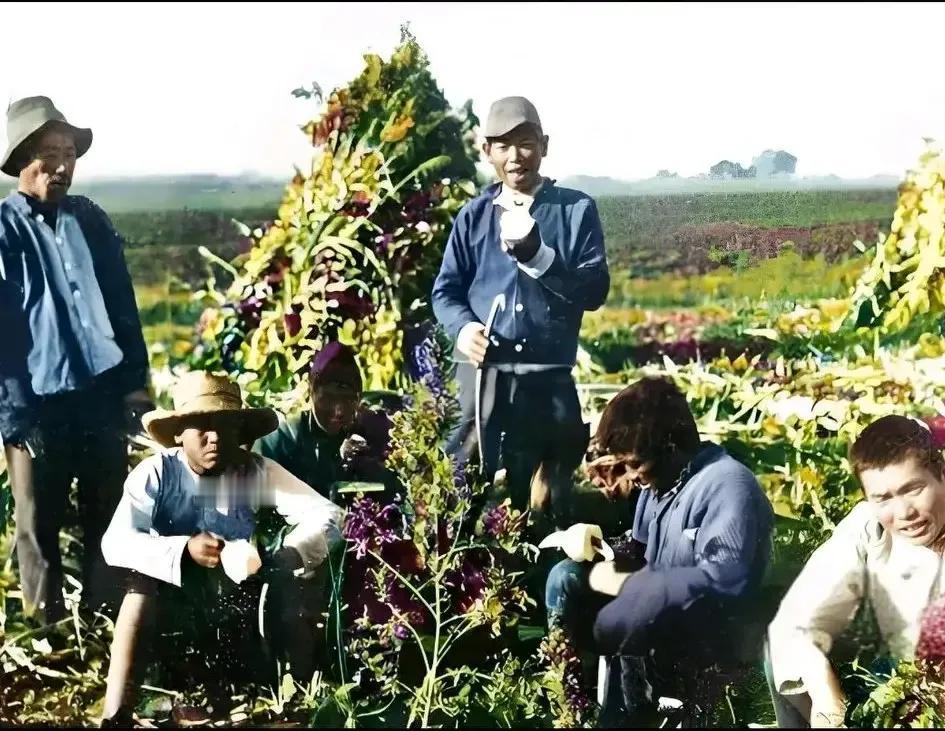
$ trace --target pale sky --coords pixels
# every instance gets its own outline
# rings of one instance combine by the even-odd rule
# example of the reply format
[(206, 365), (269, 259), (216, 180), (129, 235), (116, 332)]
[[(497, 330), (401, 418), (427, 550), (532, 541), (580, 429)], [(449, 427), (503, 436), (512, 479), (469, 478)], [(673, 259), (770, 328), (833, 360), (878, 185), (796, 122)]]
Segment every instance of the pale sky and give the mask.
[(662, 168), (694, 176), (725, 157), (746, 165), (765, 148), (785, 149), (799, 157), (797, 174), (863, 177), (879, 173), (901, 174), (915, 163), (925, 137), (945, 138), (945, 83), (941, 55), (945, 10), (941, 4), (849, 4), (387, 3), (71, 4), (0, 2), (0, 104), (37, 93), (49, 96), (74, 124), (92, 127), (96, 138), (76, 177), (200, 172), (227, 175), (251, 171), (281, 178), (291, 176), (293, 163), (307, 166), (312, 151), (298, 127), (318, 111), (313, 103), (293, 98), (290, 90), (314, 80), (326, 90), (350, 80), (362, 69), (361, 53), (372, 51), (387, 57), (397, 44), (400, 24), (407, 21), (430, 58), (432, 72), (453, 106), (471, 98), (482, 120), (492, 99), (511, 94), (528, 96), (537, 106), (552, 143), (543, 171), (557, 178), (580, 173), (630, 179), (650, 177)]

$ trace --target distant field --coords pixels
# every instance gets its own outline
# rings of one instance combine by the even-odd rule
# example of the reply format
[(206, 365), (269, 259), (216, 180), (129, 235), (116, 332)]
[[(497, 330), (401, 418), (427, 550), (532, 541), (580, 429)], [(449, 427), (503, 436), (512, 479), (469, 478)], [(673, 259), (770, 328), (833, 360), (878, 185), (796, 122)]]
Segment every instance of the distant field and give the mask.
[(743, 193), (704, 193), (658, 196), (600, 197), (598, 203), (610, 261), (617, 267), (630, 267), (638, 276), (656, 276), (669, 271), (682, 270), (695, 274), (721, 264), (736, 264), (738, 251), (748, 251), (760, 258), (775, 256), (782, 241), (792, 240), (803, 255), (824, 254), (831, 261), (853, 252), (852, 240), (872, 236), (876, 230), (888, 227), (895, 208), (897, 192), (893, 189), (872, 190), (747, 192)]
[[(853, 241), (857, 239), (870, 243), (889, 225), (897, 201), (894, 187), (833, 190), (784, 190), (609, 196), (597, 197), (610, 262), (616, 270), (628, 270), (634, 277), (655, 278), (668, 274), (699, 275), (723, 266), (738, 271), (776, 256), (789, 247), (808, 259), (822, 254), (827, 262), (841, 261), (854, 252)], [(233, 218), (254, 227), (274, 217), (283, 185), (278, 182), (206, 177), (92, 184), (75, 190), (92, 196), (108, 211), (129, 244), (128, 259), (136, 280), (149, 285), (165, 282), (169, 274), (191, 284), (201, 282), (207, 267), (195, 249), (203, 244), (225, 258), (233, 258), (247, 243), (233, 223)]]

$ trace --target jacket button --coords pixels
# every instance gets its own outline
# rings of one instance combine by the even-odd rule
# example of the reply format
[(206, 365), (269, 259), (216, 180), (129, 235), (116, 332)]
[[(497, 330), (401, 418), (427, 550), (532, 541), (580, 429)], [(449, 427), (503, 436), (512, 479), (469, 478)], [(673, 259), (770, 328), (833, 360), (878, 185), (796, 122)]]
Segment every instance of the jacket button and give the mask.
[(516, 344), (513, 349), (517, 352), (522, 352), (523, 348), (524, 347), (520, 344)]
[(518, 304), (516, 304), (515, 308), (516, 312), (522, 312), (524, 309), (523, 305), (520, 303)]

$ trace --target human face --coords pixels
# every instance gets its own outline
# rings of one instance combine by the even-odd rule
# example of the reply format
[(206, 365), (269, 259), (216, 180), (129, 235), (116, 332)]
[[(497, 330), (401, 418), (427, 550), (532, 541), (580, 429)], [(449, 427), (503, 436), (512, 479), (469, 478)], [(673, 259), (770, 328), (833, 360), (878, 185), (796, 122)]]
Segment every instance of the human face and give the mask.
[(66, 194), (72, 182), (76, 164), (77, 154), (74, 138), (71, 132), (62, 127), (51, 125), (41, 136), (30, 151), (30, 159), (19, 175), (19, 190), (43, 202), (58, 203)]
[(543, 135), (532, 124), (522, 124), (503, 136), (487, 140), (483, 147), (483, 151), (494, 168), (497, 176), (503, 184), (518, 192), (531, 193), (541, 181), (539, 171), (543, 157), (547, 155), (548, 137)]
[(586, 473), (593, 484), (602, 490), (609, 499), (626, 498), (635, 490), (648, 488), (656, 484), (658, 478), (654, 462), (650, 460), (644, 460), (631, 452), (626, 454), (606, 454), (598, 456), (592, 455), (585, 467)]
[(940, 538), (945, 522), (945, 486), (942, 481), (942, 475), (934, 473), (911, 457), (903, 462), (892, 464), (880, 469), (863, 470), (859, 477), (867, 498), (874, 507), (878, 518), (883, 527), (915, 545), (928, 546)]
[(238, 460), (240, 448), (239, 420), (225, 413), (195, 416), (188, 420), (186, 429), (176, 437), (176, 442), (182, 446), (189, 465), (197, 475), (219, 475)]
[(354, 424), (361, 397), (361, 390), (349, 384), (328, 383), (316, 384), (312, 386), (312, 407), (315, 418), (318, 424), (327, 434), (334, 435), (349, 431)]

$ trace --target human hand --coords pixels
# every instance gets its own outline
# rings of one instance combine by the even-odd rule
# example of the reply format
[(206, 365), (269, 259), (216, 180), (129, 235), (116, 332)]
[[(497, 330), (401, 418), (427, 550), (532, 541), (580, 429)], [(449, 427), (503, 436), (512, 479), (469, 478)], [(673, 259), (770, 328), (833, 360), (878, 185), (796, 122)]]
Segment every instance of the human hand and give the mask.
[(811, 718), (810, 722), (812, 728), (845, 728), (844, 724), (846, 711), (845, 704), (831, 702), (826, 705), (811, 704)]
[[(528, 217), (528, 221), (515, 227), (521, 230), (515, 231), (510, 227), (504, 227), (500, 221), (500, 229), (504, 229), (501, 234), (503, 248), (519, 262), (527, 262), (534, 258), (541, 246), (541, 240), (539, 230), (534, 220)], [(502, 220), (506, 220), (512, 213), (505, 213)]]
[(343, 461), (347, 462), (354, 458), (364, 454), (368, 451), (369, 447), (367, 440), (359, 434), (352, 434), (341, 444), (340, 453)]
[(201, 532), (191, 537), (187, 544), (187, 549), (190, 556), (197, 564), (205, 568), (214, 568), (219, 565), (221, 552), (225, 543), (220, 539), (207, 532)]
[(604, 544), (602, 531), (599, 525), (579, 523), (573, 525), (565, 531), (558, 531), (548, 536), (539, 544), (539, 548), (560, 547), (573, 560), (579, 562), (592, 561), (599, 552), (611, 561), (614, 557), (612, 551)]
[(528, 261), (536, 255), (540, 247), (541, 241), (537, 224), (525, 207), (503, 211), (499, 218), (500, 238), (504, 250), (521, 262)]
[(471, 322), (464, 326), (461, 330), (457, 339), (457, 348), (464, 355), (474, 364), (478, 366), (483, 363), (489, 344), (488, 340), (484, 333), (485, 326), (481, 323), (475, 322)]

